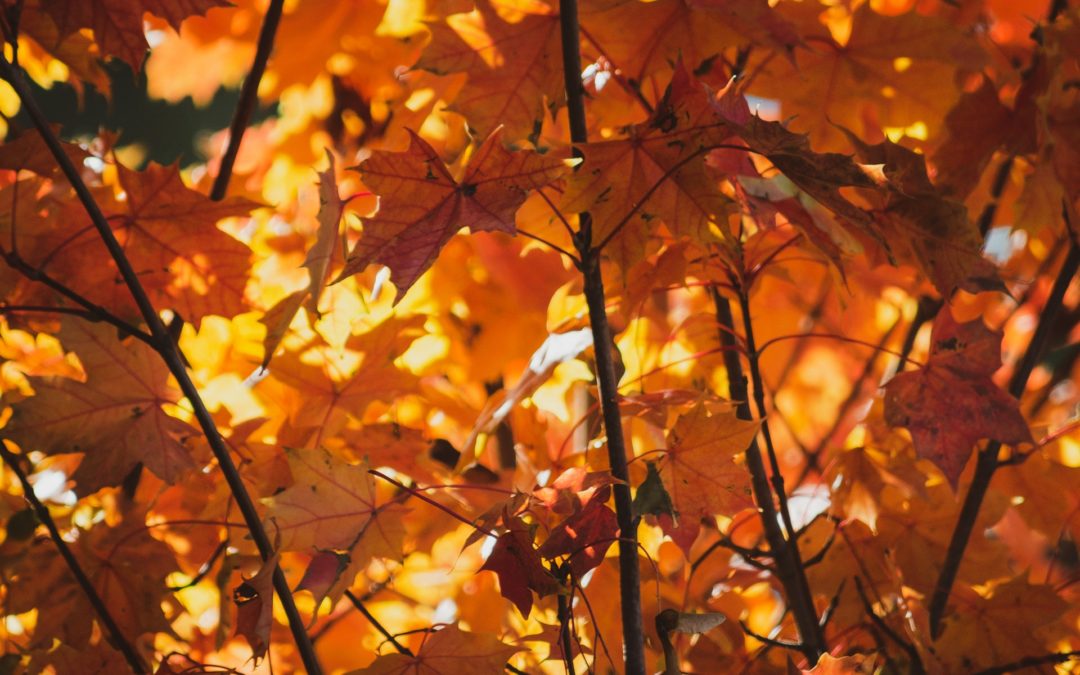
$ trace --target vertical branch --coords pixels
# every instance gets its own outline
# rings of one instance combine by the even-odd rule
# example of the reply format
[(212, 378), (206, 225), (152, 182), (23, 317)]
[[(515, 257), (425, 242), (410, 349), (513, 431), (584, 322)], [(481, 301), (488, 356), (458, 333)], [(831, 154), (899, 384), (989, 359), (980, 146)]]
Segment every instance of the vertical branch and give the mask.
[[(246, 488), (217, 426), (186, 369), (185, 358), (157, 312), (130, 261), (76, 167), (65, 152), (33, 97), (22, 75), (6, 60), (0, 57), (0, 75), (13, 86), (23, 106), (73, 189), (106, 247), (150, 331), (155, 349), (177, 381), (182, 393), (188, 400), (263, 560), (269, 559), (274, 553), (272, 544), (263, 526), (257, 509)], [(278, 566), (273, 573), (273, 584), (288, 618), (291, 631), (307, 672), (318, 675), (322, 672), (303, 621), (296, 606), (287, 580)]]
[[(619, 408), (612, 336), (606, 313), (606, 301), (600, 262), (600, 250), (593, 245), (590, 213), (580, 213), (579, 228), (573, 239), (578, 251), (595, 350), (599, 396), (607, 439), (608, 455), (612, 473), (619, 481), (613, 487), (616, 515), (619, 528), (620, 605), (623, 629), (625, 668), (627, 675), (645, 675), (644, 632), (637, 547), (637, 521), (633, 518), (626, 447)], [(564, 75), (571, 138), (574, 144), (587, 143), (587, 134), (580, 50), (580, 35), (577, 0), (560, 0), (560, 29)]]
[(211, 199), (220, 200), (225, 197), (233, 169), (244, 134), (257, 104), (258, 89), (273, 47), (283, 11), (284, 0), (271, 0), (261, 27), (255, 56), (250, 70), (245, 79), (229, 131), (229, 140), (210, 194)]
[[(771, 483), (779, 502), (779, 511), (790, 541), (794, 541), (795, 533), (788, 506), (785, 484), (776, 453), (766, 413), (764, 387), (750, 313), (749, 294), (750, 281), (738, 285), (738, 295), (746, 345), (747, 356), (753, 388), (753, 395), (758, 418), (761, 422), (761, 431), (769, 460), (771, 471)], [(798, 555), (798, 548), (793, 546), (796, 556)]]
[[(777, 576), (783, 588), (796, 623), (801, 642), (800, 649), (812, 666), (827, 651), (822, 629), (819, 623), (803, 565), (800, 560), (796, 540), (785, 537), (775, 505), (760, 447), (755, 437), (746, 453), (747, 467), (751, 475), (751, 486), (760, 514), (767, 542), (775, 562)], [(743, 420), (753, 419), (749, 406), (747, 380), (741, 366), (735, 341), (734, 324), (729, 302), (714, 287), (710, 289), (719, 325), (718, 331), (729, 382), (729, 396), (737, 404), (736, 415)]]
[(143, 660), (125, 637), (89, 578), (61, 535), (47, 508), (37, 497), (25, 473), (19, 465), (19, 458), (7, 447), (7, 441), (0, 440), (0, 456), (16, 476), (22, 487), (24, 497), (29, 503), (38, 520), (45, 525), (50, 537), (94, 610), (112, 645), (122, 654), (132, 671), (140, 675), (150, 672)]
[[(572, 596), (559, 593), (557, 597), (557, 619), (559, 623), (559, 642), (567, 675), (575, 675), (574, 658), (572, 646), (572, 609), (571, 604)], [(570, 577), (569, 563), (552, 570), (560, 579), (560, 583), (565, 583)]]
[[(973, 478), (963, 504), (947, 550), (946, 556), (929, 605), (931, 633), (934, 638), (939, 637), (943, 629), (942, 620), (946, 607), (978, 515), (994, 474), (999, 466), (998, 454), (1002, 443), (991, 441), (979, 452)], [(1028, 379), (1045, 346), (1057, 315), (1062, 307), (1064, 296), (1080, 266), (1080, 246), (1070, 238), (1070, 249), (1040, 316), (1039, 323), (1029, 344), (1008, 385), (1008, 392), (1018, 400), (1025, 390)]]

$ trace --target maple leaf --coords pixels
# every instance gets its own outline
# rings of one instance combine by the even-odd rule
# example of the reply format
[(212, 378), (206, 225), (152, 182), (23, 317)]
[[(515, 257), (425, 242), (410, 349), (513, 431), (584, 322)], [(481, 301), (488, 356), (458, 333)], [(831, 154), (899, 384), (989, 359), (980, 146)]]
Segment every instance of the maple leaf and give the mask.
[(584, 154), (584, 162), (571, 178), (561, 206), (565, 212), (590, 212), (593, 219), (593, 240), (602, 242), (619, 228), (619, 236), (628, 253), (621, 262), (626, 270), (644, 254), (645, 242), (655, 225), (652, 221), (659, 217), (677, 234), (705, 241), (712, 239), (707, 226), (722, 218), (731, 202), (719, 189), (716, 179), (705, 170), (704, 152), (734, 134), (733, 130), (715, 111), (706, 92), (680, 64), (676, 69), (664, 98), (648, 121), (628, 128), (626, 139), (580, 144), (576, 147)]
[[(288, 412), (289, 421), (296, 429), (311, 432), (304, 442), (332, 437), (340, 432), (349, 416), (361, 417), (369, 404), (376, 401), (388, 401), (415, 388), (417, 377), (394, 363), (420, 334), (425, 318), (415, 315), (404, 318), (391, 316), (366, 332), (351, 336), (346, 342), (348, 358), (324, 345), (317, 349), (315, 354), (287, 352), (279, 356), (270, 370), (270, 377), (261, 383), (260, 388), (268, 397), (279, 399), (281, 406)], [(357, 365), (353, 358), (358, 354), (362, 356)]]
[(1070, 606), (1051, 586), (1030, 584), (1026, 579), (1027, 574), (1020, 574), (1002, 583), (993, 585), (988, 594), (981, 594), (968, 587), (958, 588), (955, 595), (956, 613), (946, 621), (944, 633), (937, 642), (941, 649), (943, 658), (964, 669), (977, 669), (997, 664), (1013, 662), (1030, 655), (1047, 651), (1038, 631), (1057, 618)]
[(933, 154), (933, 162), (937, 170), (936, 183), (944, 192), (958, 199), (963, 199), (972, 191), (999, 146), (1011, 132), (1017, 131), (1012, 112), (1000, 102), (997, 90), (989, 78), (984, 77), (978, 89), (963, 94), (945, 118), (945, 124), (948, 134), (945, 141)]
[[(198, 327), (206, 315), (234, 316), (247, 310), (244, 293), (247, 286), (251, 252), (248, 247), (216, 226), (219, 219), (248, 215), (259, 204), (236, 196), (217, 202), (185, 186), (177, 166), (166, 167), (150, 164), (144, 172), (135, 172), (118, 165), (117, 173), (126, 201), (116, 202), (111, 190), (93, 189), (105, 215), (150, 298), (159, 308), (169, 308)], [(30, 210), (5, 223), (24, 261), (59, 279), (79, 279), (81, 295), (123, 317), (138, 317), (137, 309), (112, 260), (94, 229), (87, 224), (76, 200), (58, 189), (56, 194), (40, 200), (24, 200)], [(48, 297), (48, 304), (56, 304), (55, 299)]]
[(875, 663), (877, 659), (872, 655), (858, 655), (839, 657), (835, 657), (829, 654), (823, 654), (816, 665), (811, 669), (805, 669), (798, 671), (806, 675), (869, 675), (876, 671)]
[(753, 505), (749, 472), (734, 461), (737, 455), (745, 451), (757, 433), (759, 426), (758, 422), (739, 420), (733, 412), (721, 412), (710, 415), (704, 403), (699, 403), (689, 412), (679, 417), (667, 438), (667, 448), (661, 461), (660, 474), (677, 513), (678, 521), (662, 514), (659, 518), (662, 528), (684, 551), (688, 551), (699, 533), (701, 519), (720, 514), (732, 514)]
[(615, 513), (600, 500), (592, 500), (584, 508), (570, 516), (553, 528), (544, 543), (537, 551), (540, 556), (547, 559), (569, 556), (569, 563), (575, 578), (581, 578), (585, 573), (599, 565), (605, 557), (606, 552), (617, 538), (619, 529)]
[(61, 377), (30, 378), (37, 395), (15, 405), (12, 418), (4, 433), (26, 450), (38, 450), (48, 454), (84, 453), (84, 457), (73, 477), (84, 494), (90, 494), (105, 486), (118, 484), (133, 466), (141, 462), (157, 476), (170, 483), (177, 481), (197, 465), (181, 440), (196, 433), (188, 424), (167, 414), (161, 406), (178, 402), (181, 395), (168, 384), (169, 371), (156, 352), (144, 343), (131, 339), (120, 341), (112, 327), (75, 320), (65, 320), (59, 333), (63, 344), (79, 356), (86, 378), (84, 382)]
[[(27, 170), (42, 176), (51, 177), (59, 173), (59, 166), (40, 134), (35, 131), (27, 131), (20, 134), (15, 138), (4, 142), (4, 152), (0, 157), (0, 168), (16, 171)], [(81, 165), (86, 157), (90, 156), (88, 152), (77, 145), (69, 143), (61, 143), (64, 152), (76, 166)]]
[(940, 468), (955, 490), (961, 473), (977, 440), (989, 438), (1004, 444), (1033, 443), (1028, 426), (1020, 412), (1018, 402), (994, 383), (990, 376), (1000, 367), (1001, 332), (989, 330), (980, 319), (961, 324), (956, 322), (949, 309), (945, 308), (939, 313), (932, 330), (930, 356), (925, 366), (917, 370), (898, 374), (885, 386), (885, 418), (890, 425), (909, 428), (918, 456), (928, 459)]
[(559, 364), (576, 358), (592, 344), (592, 333), (588, 328), (576, 331), (550, 334), (531, 357), (526, 371), (514, 386), (489, 399), (485, 405), (464, 444), (457, 468), (461, 469), (476, 459), (474, 449), (479, 435), (490, 433), (509, 416), (516, 406), (529, 397), (550, 378)]
[(552, 111), (563, 105), (565, 99), (558, 16), (549, 5), (538, 0), (477, 0), (473, 11), (448, 17), (442, 22), (428, 24), (433, 38), (415, 67), (441, 74), (465, 72), (469, 78), (454, 101), (453, 108), (466, 116), (471, 126), (485, 137), (502, 124), (512, 142), (535, 137), (542, 125), (545, 101)]
[(890, 17), (874, 11), (870, 5), (860, 5), (851, 15), (848, 39), (838, 39), (820, 20), (823, 8), (818, 2), (785, 4), (777, 10), (798, 25), (808, 47), (798, 51), (793, 63), (777, 58), (764, 63), (753, 84), (755, 94), (781, 101), (783, 113), (799, 131), (810, 131), (819, 146), (840, 151), (843, 140), (832, 125), (863, 129), (871, 119), (875, 126), (905, 129), (920, 122), (933, 135), (958, 92), (955, 76), (958, 70), (978, 71), (987, 58), (973, 36), (945, 19), (912, 12)]
[(143, 22), (144, 14), (152, 14), (166, 20), (178, 32), (182, 23), (188, 16), (205, 14), (210, 8), (230, 6), (228, 0), (54, 0), (43, 4), (45, 9), (55, 21), (61, 36), (65, 37), (83, 28), (92, 29), (96, 43), (104, 55), (119, 57), (129, 64), (135, 72), (139, 71), (149, 45), (146, 40)]
[(559, 592), (560, 585), (547, 569), (543, 567), (538, 552), (533, 546), (533, 535), (529, 527), (518, 517), (503, 516), (503, 523), (507, 530), (499, 536), (491, 553), (480, 569), (494, 572), (499, 578), (500, 593), (517, 607), (523, 617), (528, 618), (533, 604), (532, 594), (533, 590), (541, 597)]
[(260, 205), (242, 197), (230, 197), (216, 202), (185, 186), (177, 166), (165, 167), (151, 164), (145, 171), (136, 173), (119, 166), (119, 181), (127, 196), (127, 214), (113, 214), (121, 223), (118, 229), (128, 256), (140, 272), (140, 280), (158, 305), (172, 308), (198, 328), (203, 317), (212, 314), (230, 317), (245, 311), (244, 291), (248, 277), (250, 250), (245, 245), (216, 227), (216, 222), (223, 218), (245, 216)]
[(402, 508), (386, 504), (377, 505), (374, 483), (365, 463), (354, 465), (338, 459), (325, 450), (286, 449), (286, 453), (294, 485), (263, 501), (269, 506), (267, 518), (270, 529), (280, 535), (280, 549), (287, 551), (317, 551), (324, 550), (353, 551), (355, 555), (400, 558), (403, 529), (400, 516)]
[[(150, 632), (171, 630), (161, 608), (162, 602), (167, 594), (165, 579), (175, 570), (175, 559), (166, 545), (150, 536), (140, 513), (133, 512), (114, 528), (99, 522), (88, 530), (79, 530), (80, 536), (69, 545), (78, 562), (123, 634), (131, 638)], [(44, 536), (34, 540), (9, 571), (5, 608), (17, 614), (46, 607), (50, 610), (40, 613), (31, 641), (31, 646), (52, 645), (54, 638), (66, 645), (80, 649), (85, 647), (92, 633), (96, 613), (53, 542)]]
[(277, 567), (280, 554), (276, 553), (261, 564), (257, 573), (236, 587), (233, 592), (233, 600), (237, 607), (236, 634), (245, 638), (252, 649), (254, 658), (256, 662), (266, 654), (270, 643), (273, 620), (273, 575)]
[(301, 305), (306, 303), (307, 311), (314, 317), (319, 316), (318, 303), (329, 276), (330, 266), (339, 242), (339, 226), (347, 200), (340, 199), (336, 178), (334, 157), (328, 149), (326, 154), (330, 167), (324, 172), (318, 172), (320, 207), (317, 218), (318, 226), (316, 241), (306, 255), (303, 265), (308, 271), (309, 283), (306, 289), (292, 293), (284, 298), (268, 311), (261, 321), (267, 328), (262, 366), (267, 366)]
[(603, 55), (617, 65), (630, 81), (639, 85), (656, 72), (668, 69), (672, 63), (682, 60), (695, 70), (706, 67), (728, 47), (755, 43), (775, 48), (781, 52), (790, 52), (801, 40), (794, 25), (776, 12), (770, 11), (766, 0), (661, 0), (645, 3), (628, 0), (593, 0), (583, 3), (581, 20), (583, 33), (587, 41), (596, 45)]
[(398, 654), (381, 655), (368, 667), (354, 671), (349, 675), (406, 675), (410, 674), (439, 675), (488, 675), (502, 671), (508, 659), (522, 649), (505, 644), (493, 635), (467, 632), (452, 625), (430, 633), (414, 656)]
[[(871, 214), (851, 201), (841, 192), (841, 188), (860, 188), (877, 191), (881, 186), (881, 179), (874, 167), (856, 163), (848, 155), (815, 152), (811, 147), (809, 136), (794, 132), (779, 122), (764, 120), (751, 113), (746, 98), (730, 85), (714, 98), (712, 104), (717, 113), (754, 152), (768, 159), (799, 190), (790, 192), (790, 197), (798, 198), (799, 204), (788, 203), (788, 195), (776, 201), (775, 208), (804, 232), (812, 242), (834, 261), (839, 262), (839, 252), (860, 252), (862, 247), (844, 229), (830, 224), (815, 213), (814, 201), (838, 216), (847, 224), (889, 250), (890, 243), (880, 230)], [(744, 157), (732, 158), (732, 149), (718, 149), (709, 157), (718, 167), (740, 176), (749, 176), (752, 181), (740, 180), (740, 188), (746, 190), (761, 175)], [(807, 204), (804, 195), (813, 201)]]
[(570, 163), (560, 158), (524, 151), (511, 152), (502, 147), (500, 131), (496, 130), (486, 139), (466, 166), (460, 181), (455, 179), (432, 147), (410, 130), (410, 148), (404, 153), (377, 151), (359, 167), (366, 184), (380, 196), (379, 212), (366, 220), (362, 238), (350, 253), (344, 269), (334, 283), (355, 274), (374, 262), (388, 265), (398, 291), (395, 304), (434, 262), (442, 248), (458, 230), (467, 225), (472, 232), (489, 231), (515, 232), (514, 215), (529, 191), (546, 185), (564, 175)]
[(958, 287), (974, 292), (1000, 285), (993, 268), (981, 255), (982, 235), (968, 217), (964, 204), (945, 197), (930, 181), (926, 171), (925, 159), (913, 151), (888, 141), (872, 146), (866, 144), (845, 129), (846, 134), (866, 162), (883, 165), (883, 170), (888, 182), (875, 216), (895, 256), (922, 269), (943, 296), (947, 296)]
[(92, 84), (100, 91), (106, 93), (110, 91), (110, 82), (92, 38), (80, 31), (62, 35), (48, 9), (42, 7), (40, 2), (28, 2), (23, 5), (18, 25), (19, 38), (29, 38), (35, 42), (52, 57), (64, 64), (75, 79), (73, 83), (77, 88), (84, 83)]

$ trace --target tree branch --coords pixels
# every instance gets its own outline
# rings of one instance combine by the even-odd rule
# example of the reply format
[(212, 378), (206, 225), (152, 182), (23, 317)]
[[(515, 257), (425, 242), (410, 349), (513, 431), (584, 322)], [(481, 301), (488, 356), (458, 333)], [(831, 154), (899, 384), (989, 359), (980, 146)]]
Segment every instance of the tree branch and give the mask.
[(805, 646), (799, 643), (772, 638), (756, 633), (744, 622), (740, 620), (739, 624), (743, 632), (747, 635), (754, 638), (763, 643), (772, 646), (796, 651), (805, 652)]
[[(1002, 444), (992, 440), (978, 454), (974, 475), (952, 535), (944, 562), (929, 605), (931, 633), (935, 639), (940, 637), (943, 628), (942, 621), (947, 604), (983, 501), (999, 464), (998, 455)], [(1064, 297), (1080, 265), (1080, 247), (1070, 238), (1069, 251), (1041, 313), (1038, 326), (1008, 385), (1008, 392), (1018, 400), (1023, 393), (1029, 377), (1044, 349), (1057, 315), (1062, 307)]]
[(233, 169), (244, 134), (257, 104), (258, 89), (272, 50), (283, 11), (284, 0), (271, 0), (262, 24), (258, 40), (256, 53), (250, 70), (245, 79), (229, 131), (229, 140), (209, 197), (216, 201), (225, 197)]
[(378, 632), (384, 636), (399, 653), (413, 658), (416, 655), (406, 646), (401, 644), (396, 638), (396, 636), (391, 633), (373, 616), (360, 599), (351, 590), (347, 589), (343, 592), (353, 605), (369, 622)]
[(1067, 652), (1053, 653), (1040, 656), (1030, 656), (1011, 663), (978, 671), (975, 675), (1004, 675), (1019, 670), (1053, 664), (1062, 664), (1074, 659), (1080, 659), (1080, 649)]
[(861, 577), (856, 575), (855, 580), (857, 591), (866, 612), (875, 626), (885, 635), (900, 647), (907, 655), (909, 659), (909, 667), (913, 675), (922, 675), (925, 671), (921, 658), (917, 650), (911, 643), (904, 639), (875, 612), (865, 590)]
[[(211, 414), (204, 403), (185, 366), (185, 358), (158, 314), (130, 261), (76, 167), (66, 153), (32, 95), (24, 78), (6, 59), (0, 58), (0, 73), (14, 88), (23, 106), (82, 204), (115, 263), (150, 331), (154, 347), (176, 379), (181, 391), (188, 400), (263, 560), (268, 560), (275, 552), (263, 526), (259, 513), (244, 484), (237, 468)], [(321, 675), (322, 671), (284, 574), (278, 566), (273, 572), (273, 584), (287, 616), (292, 633), (305, 667), (310, 675)]]
[[(777, 577), (784, 589), (788, 604), (794, 615), (801, 640), (799, 647), (812, 666), (827, 649), (803, 567), (797, 552), (797, 541), (785, 537), (780, 525), (760, 448), (755, 437), (745, 454), (753, 492), (758, 507), (766, 538), (775, 562)], [(748, 402), (747, 382), (736, 348), (730, 303), (713, 287), (711, 292), (719, 327), (718, 331), (728, 375), (730, 399), (737, 402), (736, 415), (742, 419), (753, 419)]]
[(151, 672), (133, 646), (125, 637), (89, 578), (61, 535), (47, 508), (37, 497), (25, 473), (19, 465), (19, 458), (8, 448), (6, 440), (0, 439), (0, 456), (16, 476), (23, 489), (24, 497), (29, 503), (38, 520), (47, 528), (50, 537), (93, 608), (112, 645), (122, 654), (132, 671), (140, 675)]
[[(578, 251), (593, 339), (600, 401), (607, 439), (608, 455), (612, 474), (619, 481), (612, 487), (619, 530), (620, 603), (623, 631), (625, 670), (626, 675), (645, 675), (644, 632), (637, 548), (637, 523), (633, 517), (626, 446), (618, 402), (618, 382), (615, 373), (612, 336), (606, 313), (606, 302), (600, 262), (600, 249), (593, 246), (590, 213), (580, 213), (579, 229), (573, 238)], [(569, 123), (572, 143), (579, 144), (587, 142), (587, 133), (580, 49), (580, 35), (577, 0), (560, 0), (560, 32)]]
[[(55, 279), (43, 271), (28, 264), (15, 252), (0, 251), (0, 255), (7, 265), (32, 281), (42, 283), (83, 308), (83, 317), (91, 321), (100, 321), (115, 326), (123, 335), (130, 335), (156, 349), (156, 345), (151, 335), (113, 314), (103, 307), (94, 303)], [(24, 311), (53, 311), (59, 313), (76, 313), (69, 308), (56, 307), (48, 308), (28, 307)]]

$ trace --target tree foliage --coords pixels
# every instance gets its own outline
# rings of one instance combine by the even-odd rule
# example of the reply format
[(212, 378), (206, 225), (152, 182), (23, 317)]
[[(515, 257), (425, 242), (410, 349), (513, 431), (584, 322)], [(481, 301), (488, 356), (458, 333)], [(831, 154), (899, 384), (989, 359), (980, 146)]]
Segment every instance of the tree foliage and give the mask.
[[(299, 0), (2, 0), (0, 195), (0, 588), (4, 672), (678, 673), (682, 672), (933, 673), (1069, 670), (1080, 653), (1080, 529), (1076, 271), (1080, 263), (1080, 5), (1064, 0), (775, 0)], [(241, 88), (232, 127), (199, 140), (211, 161), (184, 169), (144, 162), (148, 148), (120, 145), (114, 132), (68, 139), (41, 111), (30, 85), (107, 89), (110, 59), (145, 75), (152, 97), (206, 105), (221, 88)], [(276, 114), (251, 124), (257, 106), (276, 106)]]

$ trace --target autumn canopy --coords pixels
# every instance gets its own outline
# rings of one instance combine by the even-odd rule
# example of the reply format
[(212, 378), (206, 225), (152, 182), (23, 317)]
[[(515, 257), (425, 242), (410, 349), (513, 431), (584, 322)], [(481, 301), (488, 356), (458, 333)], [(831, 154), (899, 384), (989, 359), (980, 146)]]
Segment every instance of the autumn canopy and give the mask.
[(1080, 667), (1080, 328), (1080, 1), (1040, 0), (0, 0), (0, 615), (0, 673), (318, 673), (482, 675), (492, 673), (1064, 673)]

